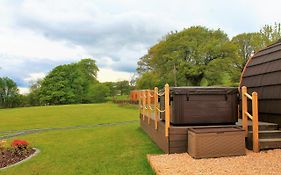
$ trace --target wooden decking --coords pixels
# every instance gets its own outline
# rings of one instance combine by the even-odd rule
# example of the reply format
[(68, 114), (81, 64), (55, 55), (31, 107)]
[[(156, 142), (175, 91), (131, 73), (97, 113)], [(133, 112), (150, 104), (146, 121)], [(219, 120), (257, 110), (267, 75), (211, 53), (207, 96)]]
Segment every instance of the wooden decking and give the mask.
[[(165, 137), (165, 122), (163, 121), (158, 121), (158, 128), (159, 129), (155, 130), (154, 123), (154, 118), (150, 119), (150, 124), (148, 124), (148, 120), (146, 116), (144, 120), (142, 116), (140, 116), (140, 125), (141, 127), (150, 137), (164, 152), (169, 154), (176, 153), (182, 153), (187, 152), (187, 147), (188, 129), (194, 127), (207, 127), (205, 126), (175, 126), (171, 125), (169, 129), (169, 133), (168, 137)], [(237, 125), (222, 125), (226, 127), (232, 127)], [(210, 127), (219, 127), (216, 125), (214, 125)]]
[[(143, 118), (141, 114), (140, 116), (140, 126), (159, 147), (161, 149), (166, 153), (169, 154), (178, 153), (182, 153), (187, 152), (188, 135), (188, 129), (194, 127), (207, 127), (205, 126), (178, 126), (170, 125), (168, 137), (165, 137), (165, 122), (163, 121), (158, 121), (158, 129), (156, 130), (155, 131), (154, 120), (152, 117), (150, 120), (150, 124), (148, 124), (148, 119), (146, 116), (143, 121)], [(263, 122), (259, 122), (259, 128), (261, 128), (261, 130), (268, 129), (277, 129), (278, 125), (273, 123)], [(225, 127), (242, 126), (240, 118), (236, 124), (237, 125), (217, 125), (207, 126), (210, 127)], [(249, 120), (249, 130), (251, 130), (252, 124)]]

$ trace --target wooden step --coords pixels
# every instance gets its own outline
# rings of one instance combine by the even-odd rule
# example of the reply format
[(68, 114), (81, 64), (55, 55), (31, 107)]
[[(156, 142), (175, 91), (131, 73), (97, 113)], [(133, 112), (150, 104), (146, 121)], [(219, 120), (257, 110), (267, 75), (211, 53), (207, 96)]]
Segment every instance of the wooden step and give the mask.
[[(278, 138), (281, 138), (281, 130), (262, 130), (260, 131), (259, 132), (259, 138), (262, 139)], [(252, 139), (253, 134), (252, 131), (249, 131), (248, 134), (248, 139)]]
[[(259, 125), (259, 131), (265, 131), (274, 130), (278, 130), (279, 128), (278, 124), (270, 123), (271, 124), (263, 125)], [(252, 131), (252, 126), (247, 127), (249, 128), (249, 131)]]
[[(279, 128), (278, 124), (266, 122), (261, 122), (260, 120), (258, 124), (259, 126), (259, 145), (261, 150), (266, 149), (270, 149), (281, 148), (281, 130), (278, 130)], [(250, 120), (248, 120), (248, 130), (249, 128), (248, 136), (246, 139), (246, 145), (248, 149), (252, 149), (252, 136), (253, 138), (252, 131), (252, 121)], [(239, 121), (238, 120), (237, 125), (242, 125), (242, 121), (240, 118)]]
[(259, 143), (261, 151), (263, 149), (272, 149), (281, 148), (281, 138), (272, 138), (270, 139), (259, 139)]
[[(269, 130), (278, 130), (279, 127), (278, 124), (266, 122), (263, 122), (259, 121), (259, 129), (260, 131)], [(252, 122), (250, 119), (248, 122), (248, 130), (251, 131), (252, 129)], [(242, 127), (242, 121), (240, 118), (236, 124), (237, 125)]]

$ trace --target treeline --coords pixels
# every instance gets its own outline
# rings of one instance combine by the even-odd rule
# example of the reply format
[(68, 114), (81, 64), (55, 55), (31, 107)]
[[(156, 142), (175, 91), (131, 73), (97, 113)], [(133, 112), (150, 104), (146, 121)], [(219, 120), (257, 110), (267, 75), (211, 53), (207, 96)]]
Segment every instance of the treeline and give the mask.
[(212, 86), (216, 85), (227, 86), (237, 86), (239, 83), (241, 73), (249, 57), (255, 52), (275, 42), (281, 38), (281, 25), (276, 23), (273, 25), (266, 25), (261, 28), (259, 32), (249, 33), (244, 33), (234, 36), (231, 40), (221, 29), (215, 30), (200, 26), (194, 26), (183, 30), (179, 32), (175, 31), (168, 34), (160, 41), (149, 49), (146, 55), (145, 55), (139, 59), (137, 70), (139, 75), (139, 77), (136, 84), (138, 89), (152, 88), (155, 86), (163, 87), (166, 82), (174, 86)]
[[(141, 89), (152, 88), (156, 86), (163, 87), (166, 82), (173, 86), (212, 86), (216, 85), (225, 86), (237, 86), (239, 83), (240, 75), (249, 57), (255, 52), (275, 42), (281, 38), (281, 25), (277, 23), (273, 25), (265, 25), (258, 32), (250, 33), (244, 33), (237, 35), (230, 39), (227, 34), (220, 29), (215, 30), (200, 26), (194, 26), (183, 30), (179, 32), (171, 32), (148, 50), (147, 54), (139, 59), (137, 70), (139, 77), (131, 81), (136, 83), (136, 88)], [(76, 63), (61, 65), (56, 67), (43, 79), (32, 84), (29, 95), (20, 95), (16, 83), (12, 80), (6, 77), (0, 78), (0, 108), (22, 106), (51, 105), (86, 103), (94, 103), (103, 102), (117, 95), (127, 95), (134, 87), (127, 81), (100, 83), (97, 79), (98, 68), (95, 61), (91, 59), (83, 59)]]
[(110, 82), (100, 83), (97, 79), (97, 73), (99, 70), (94, 60), (86, 58), (88, 59), (83, 59), (76, 63), (61, 65), (54, 68), (45, 78), (34, 83), (32, 85), (30, 88), (30, 93), (26, 95), (21, 95), (15, 82), (8, 78), (0, 78), (0, 107), (5, 108), (11, 107), (26, 106), (51, 105), (70, 104), (95, 103), (104, 102), (116, 96), (128, 95), (130, 91), (133, 87), (129, 85), (129, 81)]
[(11, 79), (7, 77), (0, 77), (0, 107), (4, 108), (8, 108), (18, 106), (20, 106), (22, 102), (23, 96), (19, 94), (19, 91), (15, 82)]

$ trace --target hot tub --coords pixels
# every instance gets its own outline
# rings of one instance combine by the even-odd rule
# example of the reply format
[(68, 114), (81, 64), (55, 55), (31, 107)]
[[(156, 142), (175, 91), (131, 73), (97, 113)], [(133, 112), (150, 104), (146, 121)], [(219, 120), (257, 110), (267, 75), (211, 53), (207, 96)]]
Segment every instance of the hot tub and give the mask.
[[(170, 100), (171, 124), (178, 125), (198, 125), (221, 124), (235, 124), (238, 119), (238, 88), (232, 87), (171, 87), (170, 90)], [(163, 95), (160, 99), (160, 104), (162, 111), (165, 107)], [(163, 121), (165, 118), (165, 114), (161, 113), (160, 117)]]

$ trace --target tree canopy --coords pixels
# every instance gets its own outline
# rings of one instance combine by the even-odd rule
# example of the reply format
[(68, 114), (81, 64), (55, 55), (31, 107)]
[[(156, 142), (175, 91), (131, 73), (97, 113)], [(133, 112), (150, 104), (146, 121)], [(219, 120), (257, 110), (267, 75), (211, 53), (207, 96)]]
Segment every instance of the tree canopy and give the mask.
[(100, 83), (97, 79), (97, 74), (99, 70), (94, 59), (86, 58), (74, 63), (61, 65), (56, 67), (43, 79), (31, 85), (29, 94), (25, 96), (19, 94), (18, 88), (15, 82), (7, 77), (0, 77), (0, 107), (14, 107), (22, 105), (51, 105), (81, 103), (91, 103), (104, 102), (108, 96), (127, 95), (131, 89), (135, 86), (140, 89), (152, 88), (156, 86), (163, 87), (166, 82), (173, 86), (212, 86), (216, 85), (225, 86), (238, 86), (240, 75), (249, 57), (259, 50), (275, 42), (281, 38), (281, 24), (276, 23), (273, 25), (264, 25), (258, 32), (238, 34), (230, 39), (225, 32), (220, 29), (211, 29), (201, 26), (193, 26), (185, 29), (179, 32), (170, 32), (148, 50), (146, 54), (139, 59), (137, 70), (139, 77), (133, 76), (131, 81), (108, 82)]
[(207, 86), (219, 85), (226, 86), (234, 86), (238, 85), (241, 73), (249, 57), (255, 52), (276, 41), (281, 37), (280, 24), (274, 24), (274, 26), (266, 25), (258, 32), (252, 33), (243, 33), (236, 36), (231, 39), (220, 29), (215, 30), (200, 26), (193, 26), (178, 32), (172, 32), (167, 35), (161, 40), (150, 48), (147, 53), (139, 59), (137, 70), (140, 76), (137, 80), (137, 88), (150, 88), (154, 86), (164, 86), (165, 82), (175, 86), (198, 86), (202, 85)]
[(99, 83), (96, 78), (98, 70), (94, 60), (90, 59), (83, 59), (77, 63), (67, 64), (58, 66), (55, 68), (42, 80), (39, 92), (40, 103), (45, 104), (60, 104), (83, 103), (88, 103), (92, 101), (89, 99), (88, 95), (91, 85)]
[(19, 91), (17, 86), (15, 82), (11, 79), (7, 77), (6, 77), (1, 78), (0, 76), (0, 107), (13, 107), (18, 106), (20, 99)]

